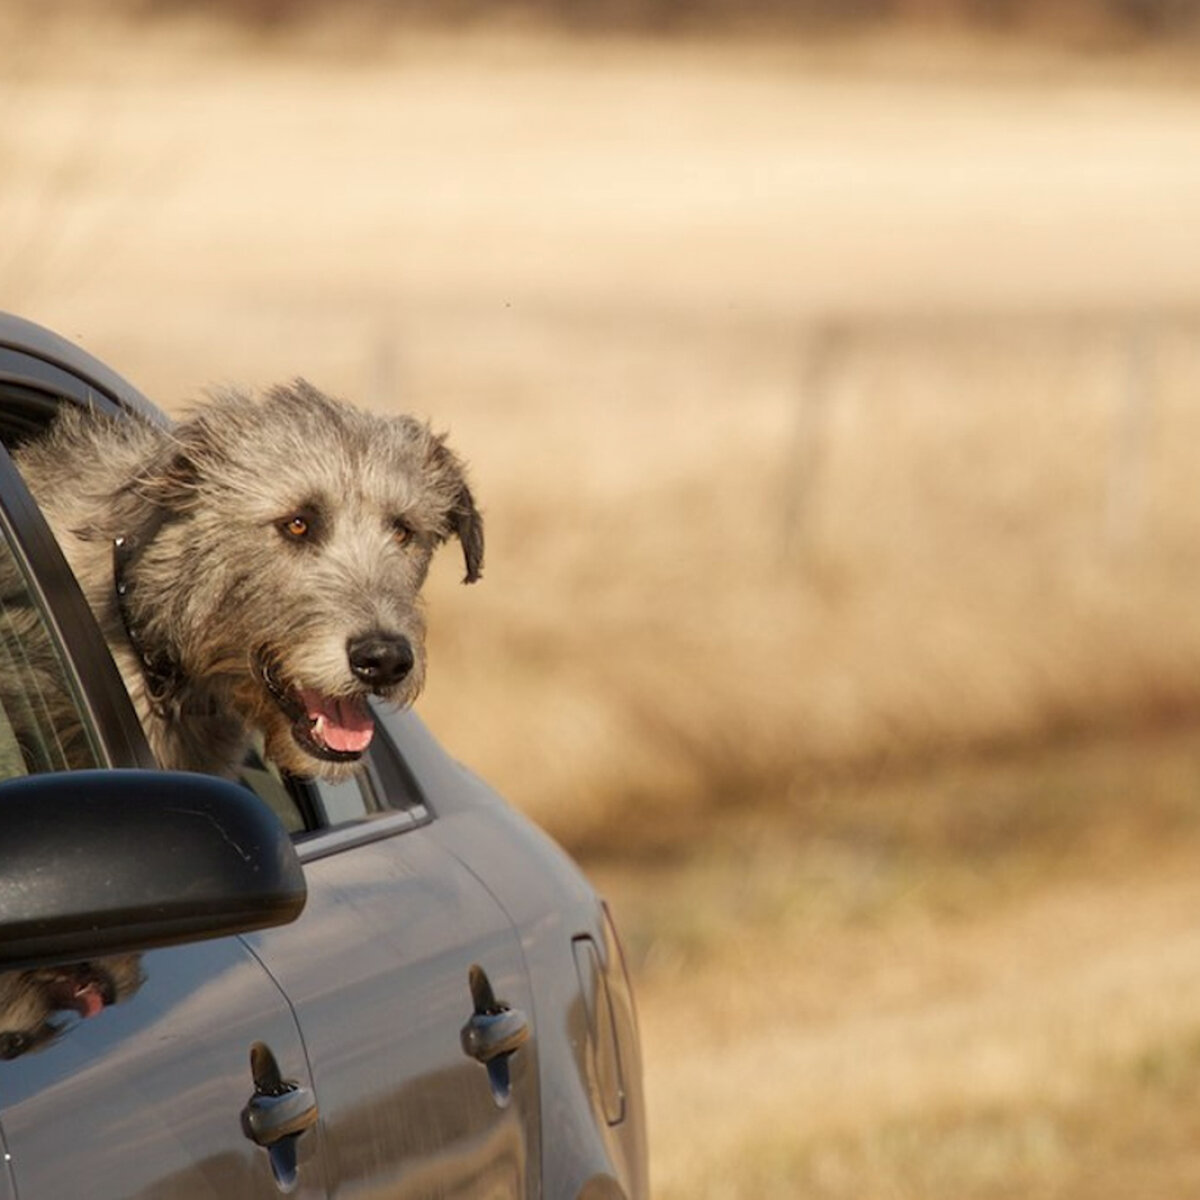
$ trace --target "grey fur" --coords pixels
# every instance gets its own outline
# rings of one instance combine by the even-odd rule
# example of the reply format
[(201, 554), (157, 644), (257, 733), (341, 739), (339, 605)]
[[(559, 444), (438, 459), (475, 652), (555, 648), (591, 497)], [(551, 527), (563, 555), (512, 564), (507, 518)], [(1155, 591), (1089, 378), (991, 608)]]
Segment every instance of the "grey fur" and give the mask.
[[(218, 394), (169, 431), (137, 420), (115, 421), (92, 412), (66, 411), (46, 435), (22, 449), (16, 459), (85, 591), (158, 758), (167, 766), (229, 775), (240, 764), (254, 730), (263, 735), (267, 756), (291, 774), (343, 777), (352, 767), (313, 756), (294, 734), (295, 721), (271, 693), (269, 680), (294, 694), (301, 688), (360, 707), (368, 689), (394, 703), (411, 704), (425, 679), (424, 626), (419, 596), (435, 546), (455, 535), (463, 545), (467, 583), (479, 578), (483, 553), (482, 523), (459, 460), (425, 424), (407, 416), (386, 418), (353, 408), (300, 381), (253, 396), (230, 390)], [(349, 641), (372, 633), (408, 638), (415, 662), (404, 680), (370, 690), (353, 673), (346, 658)], [(131, 538), (126, 609), (138, 646), (131, 645), (113, 587), (113, 542)], [(168, 688), (157, 687), (138, 653), (171, 667)], [(305, 537), (291, 536), (288, 521), (299, 514), (307, 525)]]

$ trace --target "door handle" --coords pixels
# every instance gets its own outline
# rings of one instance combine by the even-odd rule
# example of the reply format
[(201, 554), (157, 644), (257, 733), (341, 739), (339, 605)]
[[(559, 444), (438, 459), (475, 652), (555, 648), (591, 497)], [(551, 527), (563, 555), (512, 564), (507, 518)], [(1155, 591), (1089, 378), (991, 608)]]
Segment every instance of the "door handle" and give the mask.
[(494, 1099), (498, 1106), (506, 1107), (512, 1094), (508, 1058), (527, 1041), (530, 1031), (529, 1020), (522, 1011), (496, 999), (490, 980), (482, 967), (476, 964), (469, 968), (469, 982), (474, 1011), (460, 1031), (461, 1046), (465, 1054), (485, 1065)]
[(242, 1129), (247, 1138), (267, 1150), (273, 1174), (280, 1189), (287, 1193), (295, 1187), (298, 1171), (297, 1142), (301, 1134), (317, 1122), (319, 1114), (313, 1091), (283, 1078), (273, 1053), (264, 1043), (256, 1042), (251, 1046), (250, 1059), (255, 1091), (241, 1112)]
[(254, 1094), (241, 1113), (244, 1134), (259, 1146), (270, 1147), (286, 1137), (298, 1135), (312, 1126), (318, 1119), (318, 1109), (313, 1095), (309, 1089), (293, 1085), (293, 1089), (280, 1095)]
[(529, 1025), (524, 1013), (516, 1009), (508, 1008), (492, 1013), (474, 1013), (461, 1031), (462, 1046), (466, 1054), (485, 1064), (503, 1055), (511, 1054), (527, 1040), (529, 1033)]

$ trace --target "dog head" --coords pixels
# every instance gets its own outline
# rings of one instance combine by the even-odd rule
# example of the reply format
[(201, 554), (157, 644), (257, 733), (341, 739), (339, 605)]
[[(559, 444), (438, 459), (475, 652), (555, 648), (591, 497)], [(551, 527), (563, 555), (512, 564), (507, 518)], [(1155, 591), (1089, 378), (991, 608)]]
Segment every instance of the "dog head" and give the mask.
[(138, 954), (127, 954), (105, 957), (77, 964), (0, 973), (0, 1061), (9, 1060), (46, 1047), (58, 1039), (76, 1019), (89, 1019), (98, 1015), (107, 1007), (127, 999), (136, 993), (144, 981)]
[(466, 583), (479, 579), (483, 560), (483, 525), (459, 459), (427, 425), (407, 416), (388, 418), (351, 408), (301, 381), (253, 397), (223, 392), (173, 431), (173, 439), (126, 490), (156, 526), (138, 561), (131, 606), (142, 641), (168, 649), (188, 683), (202, 682), (265, 738), (267, 755), (287, 772), (342, 776), (367, 748), (374, 728), (367, 700), (373, 696), (401, 705), (413, 702), (425, 676), (424, 623), (419, 595), (436, 546), (455, 537), (463, 550)]

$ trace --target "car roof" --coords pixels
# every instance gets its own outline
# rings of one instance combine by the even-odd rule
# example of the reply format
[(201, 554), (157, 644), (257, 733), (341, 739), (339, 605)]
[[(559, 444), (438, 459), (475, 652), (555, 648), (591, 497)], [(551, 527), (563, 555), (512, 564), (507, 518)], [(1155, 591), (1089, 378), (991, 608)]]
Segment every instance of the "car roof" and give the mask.
[[(8, 313), (0, 312), (0, 381), (35, 387), (46, 394), (45, 404), (53, 408), (61, 398), (82, 404), (86, 397), (103, 397), (124, 411), (155, 423), (168, 423), (165, 414), (120, 375), (83, 349), (40, 325)], [(87, 387), (81, 390), (76, 382), (71, 387), (61, 386), (68, 381), (64, 376), (83, 382)]]

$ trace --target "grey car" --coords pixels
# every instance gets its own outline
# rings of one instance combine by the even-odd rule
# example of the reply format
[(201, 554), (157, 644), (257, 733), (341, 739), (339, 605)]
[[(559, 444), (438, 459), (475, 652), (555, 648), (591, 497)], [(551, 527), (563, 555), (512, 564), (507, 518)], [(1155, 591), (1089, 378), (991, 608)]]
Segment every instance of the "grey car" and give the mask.
[(632, 996), (606, 906), (563, 852), (445, 752), (413, 713), (376, 712), (378, 732), (358, 779), (339, 785), (288, 780), (260, 761), (247, 762), (241, 783), (158, 770), (105, 645), (57, 546), (6, 451), (39, 432), (64, 403), (165, 419), (126, 382), (66, 340), (18, 318), (0, 317), (0, 928), (0, 1200), (279, 1197), (640, 1199), (649, 1193), (640, 1060)]

